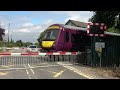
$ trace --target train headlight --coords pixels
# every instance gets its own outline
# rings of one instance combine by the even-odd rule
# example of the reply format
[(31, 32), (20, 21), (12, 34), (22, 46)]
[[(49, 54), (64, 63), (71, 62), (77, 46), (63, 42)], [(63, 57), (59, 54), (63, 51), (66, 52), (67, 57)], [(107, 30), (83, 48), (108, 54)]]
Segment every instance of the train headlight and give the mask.
[(55, 46), (55, 44), (54, 42), (52, 46)]

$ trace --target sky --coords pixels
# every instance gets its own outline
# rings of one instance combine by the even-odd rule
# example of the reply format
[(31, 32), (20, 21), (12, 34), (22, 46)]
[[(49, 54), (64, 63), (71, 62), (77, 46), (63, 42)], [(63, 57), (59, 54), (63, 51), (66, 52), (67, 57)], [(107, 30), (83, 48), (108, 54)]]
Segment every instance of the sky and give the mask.
[(70, 20), (74, 20), (84, 22), (88, 22), (88, 19), (92, 17), (93, 16), (93, 12), (87, 11), (0, 11), (0, 26), (5, 29), (5, 35), (4, 39), (7, 39), (8, 35), (8, 31), (9, 29), (9, 34), (10, 40), (12, 36), (12, 38), (14, 41), (21, 40), (25, 42), (30, 42), (34, 43), (37, 42), (37, 39), (41, 32), (42, 32), (49, 26), (53, 24), (65, 24), (70, 18)]

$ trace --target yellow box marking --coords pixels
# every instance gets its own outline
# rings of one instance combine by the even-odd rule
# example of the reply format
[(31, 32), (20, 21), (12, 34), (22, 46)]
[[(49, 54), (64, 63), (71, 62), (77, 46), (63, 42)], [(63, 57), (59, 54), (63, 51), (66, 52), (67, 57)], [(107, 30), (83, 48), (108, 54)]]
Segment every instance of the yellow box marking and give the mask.
[(76, 73), (89, 79), (98, 79), (96, 77), (86, 74), (77, 69), (70, 66), (65, 66), (63, 63), (59, 62), (57, 64), (61, 65), (66, 68)]
[(0, 72), (0, 75), (7, 75), (9, 73), (6, 73)]
[(55, 78), (61, 75), (63, 75), (61, 74), (65, 71), (63, 70), (59, 71), (61, 72), (56, 73), (53, 77)]

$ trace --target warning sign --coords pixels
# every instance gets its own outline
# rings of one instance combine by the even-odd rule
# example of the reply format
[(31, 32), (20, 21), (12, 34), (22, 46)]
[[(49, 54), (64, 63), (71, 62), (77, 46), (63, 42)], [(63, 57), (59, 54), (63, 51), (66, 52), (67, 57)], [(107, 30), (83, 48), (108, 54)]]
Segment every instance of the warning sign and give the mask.
[(105, 48), (105, 42), (96, 42), (95, 44), (95, 48), (101, 48), (99, 47), (104, 48)]

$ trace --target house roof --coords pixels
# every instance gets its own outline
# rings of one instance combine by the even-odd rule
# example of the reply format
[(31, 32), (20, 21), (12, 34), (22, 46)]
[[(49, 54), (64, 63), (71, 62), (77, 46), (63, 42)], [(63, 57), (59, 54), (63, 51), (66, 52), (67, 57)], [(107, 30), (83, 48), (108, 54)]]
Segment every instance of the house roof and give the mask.
[(87, 23), (82, 22), (78, 21), (70, 20), (64, 25), (66, 25), (70, 22), (72, 22), (75, 26), (80, 27), (88, 28), (87, 27)]

